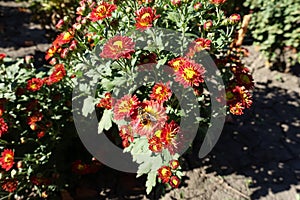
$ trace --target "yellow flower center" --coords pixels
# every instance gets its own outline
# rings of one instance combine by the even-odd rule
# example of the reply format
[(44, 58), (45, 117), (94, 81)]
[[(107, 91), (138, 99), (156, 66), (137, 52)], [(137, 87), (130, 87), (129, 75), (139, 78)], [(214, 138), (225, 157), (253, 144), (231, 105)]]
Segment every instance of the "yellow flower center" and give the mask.
[(5, 156), (4, 161), (6, 163), (11, 163), (13, 161), (13, 157), (9, 154)]
[(104, 15), (107, 11), (106, 7), (102, 5), (98, 7), (97, 10), (97, 15), (101, 17), (104, 16)]
[(162, 87), (157, 87), (155, 93), (156, 94), (161, 94), (163, 89)]
[(155, 136), (159, 138), (161, 138), (161, 136), (162, 130), (158, 130), (155, 132)]
[(163, 168), (161, 172), (163, 176), (166, 176), (169, 171), (168, 169), (164, 168)]
[(175, 186), (176, 185), (178, 184), (178, 181), (175, 179), (173, 179), (172, 182)]
[(185, 68), (184, 71), (185, 77), (187, 80), (191, 80), (196, 74), (196, 73), (193, 69), (189, 68)]
[(128, 112), (130, 109), (130, 104), (128, 102), (124, 101), (122, 102), (121, 102), (119, 107), (120, 107), (119, 111), (122, 112)]
[(68, 32), (66, 32), (63, 37), (63, 40), (68, 40), (73, 36)]
[(141, 18), (142, 19), (144, 19), (151, 16), (150, 13), (144, 13)]
[(120, 49), (124, 48), (123, 47), (123, 42), (120, 40), (116, 41), (113, 43), (113, 45), (118, 47)]

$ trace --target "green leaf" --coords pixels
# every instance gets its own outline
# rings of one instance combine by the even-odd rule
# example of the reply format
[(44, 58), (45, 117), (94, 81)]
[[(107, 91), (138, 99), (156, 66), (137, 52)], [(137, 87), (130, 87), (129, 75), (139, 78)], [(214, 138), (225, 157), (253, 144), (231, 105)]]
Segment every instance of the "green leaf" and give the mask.
[(138, 178), (139, 177), (142, 175), (147, 173), (150, 172), (152, 164), (148, 162), (143, 162), (145, 163), (140, 164), (138, 168), (137, 175), (136, 177)]
[(93, 112), (94, 108), (94, 98), (90, 96), (89, 96), (84, 100), (83, 105), (82, 112), (83, 116), (87, 117), (88, 115), (89, 114)]
[(152, 190), (152, 189), (156, 184), (156, 176), (157, 172), (156, 171), (152, 171), (148, 173), (146, 184), (146, 193), (149, 194)]
[(112, 118), (113, 114), (111, 110), (107, 110), (105, 109), (101, 119), (99, 123), (98, 124), (98, 132), (99, 134), (103, 132), (103, 130), (109, 130), (112, 126)]

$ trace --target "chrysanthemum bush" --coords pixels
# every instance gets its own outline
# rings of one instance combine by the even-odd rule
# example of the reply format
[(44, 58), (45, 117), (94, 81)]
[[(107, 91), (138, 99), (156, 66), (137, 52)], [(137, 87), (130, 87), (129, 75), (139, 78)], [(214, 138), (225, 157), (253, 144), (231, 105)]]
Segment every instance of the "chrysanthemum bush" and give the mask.
[[(58, 198), (60, 189), (68, 187), (79, 175), (96, 172), (99, 167), (99, 163), (92, 160), (92, 156), (88, 154), (84, 150), (73, 127), (71, 108), (71, 96), (72, 88), (66, 71), (63, 64), (58, 64), (54, 66), (50, 70), (44, 67), (37, 69), (32, 64), (33, 59), (32, 56), (27, 56), (23, 59), (14, 60), (1, 53), (0, 66), (0, 148), (1, 153), (0, 162), (0, 196), (4, 199), (23, 199)], [(72, 146), (76, 144), (77, 148), (83, 150), (78, 154), (85, 158), (79, 157)], [(67, 154), (69, 150), (73, 153), (71, 155)]]
[[(82, 0), (77, 10), (76, 23), (72, 24), (69, 20), (59, 22), (56, 27), (61, 31), (48, 50), (45, 57), (52, 66), (49, 75), (34, 74), (23, 76), (18, 83), (23, 84), (28, 97), (24, 102), (34, 98), (41, 104), (49, 101), (49, 96), (54, 97), (53, 93), (59, 93), (69, 100), (71, 88), (81, 92), (73, 93), (73, 102), (80, 99), (82, 106), (73, 106), (73, 112), (78, 112), (87, 118), (96, 110), (98, 118), (98, 129), (95, 134), (106, 134), (113, 143), (131, 154), (134, 162), (138, 164), (137, 176), (147, 175), (146, 185), (148, 194), (158, 183), (172, 187), (179, 187), (182, 177), (180, 156), (189, 146), (194, 137), (192, 129), (204, 137), (206, 132), (212, 125), (209, 121), (218, 113), (240, 115), (252, 105), (251, 92), (254, 84), (248, 68), (244, 66), (240, 59), (245, 52), (240, 48), (230, 46), (240, 21), (239, 13), (226, 16), (222, 10), (222, 5), (226, 0), (160, 1), (104, 1)], [(46, 116), (38, 106), (32, 106), (31, 110), (26, 112), (26, 119), (15, 125), (24, 123), (28, 127), (20, 129), (36, 133), (33, 137), (47, 141), (63, 135), (61, 126), (67, 126), (69, 117), (59, 117), (65, 108), (70, 111), (70, 107), (62, 105), (55, 110), (56, 103), (48, 103), (43, 108), (46, 114), (49, 108), (52, 112)], [(13, 192), (23, 185), (25, 179), (18, 178), (12, 170), (17, 167), (13, 158), (20, 152), (14, 147), (3, 148), (3, 157), (7, 160), (0, 163), (7, 177), (1, 180), (14, 180), (15, 189), (7, 192)], [(2, 135), (9, 135), (10, 127), (8, 113), (2, 122)], [(47, 123), (46, 119), (51, 119), (52, 134), (45, 131)], [(210, 84), (215, 86), (218, 95), (209, 91)], [(218, 111), (212, 110), (212, 102), (218, 102)], [(214, 85), (218, 75), (222, 79), (222, 83)], [(13, 108), (19, 112), (23, 108), (14, 104)], [(49, 153), (49, 150), (41, 145), (43, 152)], [(45, 153), (40, 158), (46, 159), (49, 155)], [(29, 162), (26, 169), (33, 169)], [(207, 60), (215, 61), (212, 66)], [(188, 117), (193, 116), (186, 124)], [(31, 151), (28, 155), (34, 155)]]

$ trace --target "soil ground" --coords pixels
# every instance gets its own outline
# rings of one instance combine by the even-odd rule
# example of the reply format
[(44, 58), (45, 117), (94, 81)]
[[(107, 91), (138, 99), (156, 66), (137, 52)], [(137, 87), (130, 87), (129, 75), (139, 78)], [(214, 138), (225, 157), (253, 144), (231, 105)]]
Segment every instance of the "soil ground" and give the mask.
[[(255, 82), (255, 90), (253, 94), (253, 107), (242, 116), (234, 117), (230, 122), (226, 123), (219, 141), (211, 153), (203, 159), (188, 158), (183, 183), (180, 188), (169, 191), (159, 199), (165, 200), (170, 199), (220, 200), (260, 199), (265, 200), (300, 200), (300, 85), (299, 68), (292, 68), (291, 73), (283, 73), (271, 70), (265, 66), (265, 61), (255, 47), (247, 46), (251, 55), (243, 61), (251, 68)], [(38, 61), (42, 61), (43, 53), (50, 45), (45, 36), (46, 33), (39, 24), (30, 21), (30, 11), (20, 8), (22, 4), (7, 0), (0, 2), (0, 51), (12, 57), (20, 57), (30, 54), (34, 55)], [(154, 199), (158, 197), (144, 195), (143, 179), (136, 180), (134, 175), (115, 171), (105, 167), (98, 177), (87, 177), (79, 185), (72, 198), (68, 192), (63, 193), (64, 199)]]

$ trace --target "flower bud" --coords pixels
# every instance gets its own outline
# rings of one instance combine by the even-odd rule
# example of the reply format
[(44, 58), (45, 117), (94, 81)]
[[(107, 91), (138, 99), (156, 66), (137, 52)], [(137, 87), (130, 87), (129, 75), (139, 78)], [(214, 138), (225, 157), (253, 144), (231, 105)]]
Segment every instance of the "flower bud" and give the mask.
[(64, 24), (64, 20), (62, 19), (61, 18), (55, 26), (55, 28), (59, 30), (60, 29), (61, 29)]
[(6, 54), (4, 53), (0, 53), (0, 61), (2, 61), (6, 56)]
[(28, 64), (32, 63), (34, 60), (33, 56), (31, 55), (26, 55), (24, 58), (25, 63)]
[(203, 29), (207, 31), (211, 29), (213, 25), (213, 24), (212, 20), (208, 20), (204, 23), (203, 28)]
[(171, 0), (171, 4), (175, 6), (179, 6), (181, 4), (181, 0)]
[(238, 14), (232, 14), (229, 18), (230, 23), (234, 24), (239, 22), (241, 19), (240, 15)]
[(170, 166), (172, 170), (176, 170), (179, 166), (179, 161), (177, 160), (171, 160), (170, 162)]
[(194, 10), (197, 11), (201, 8), (202, 8), (202, 4), (199, 2), (200, 3), (196, 3), (194, 6)]
[(22, 161), (18, 161), (17, 163), (17, 167), (18, 169), (23, 168), (23, 162)]

